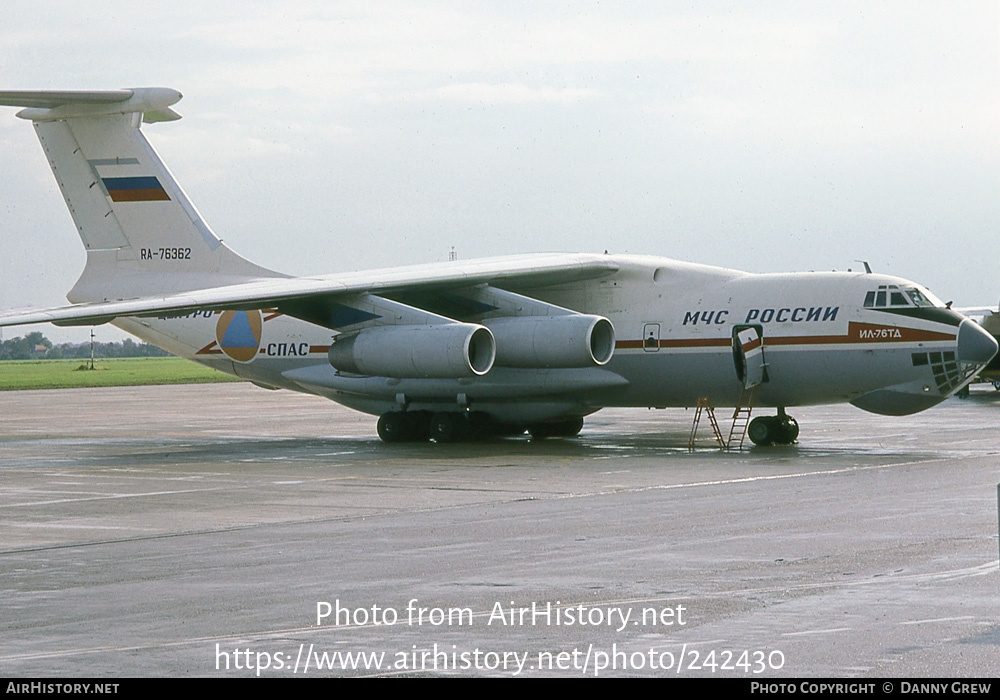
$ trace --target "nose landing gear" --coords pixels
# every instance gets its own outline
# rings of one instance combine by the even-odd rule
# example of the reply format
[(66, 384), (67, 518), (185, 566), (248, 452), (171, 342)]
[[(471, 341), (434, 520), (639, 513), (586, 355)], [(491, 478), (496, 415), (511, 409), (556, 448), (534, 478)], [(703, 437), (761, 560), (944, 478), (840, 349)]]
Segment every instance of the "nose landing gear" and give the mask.
[(783, 408), (779, 408), (777, 416), (760, 416), (752, 420), (748, 426), (747, 435), (755, 445), (785, 445), (794, 443), (798, 437), (799, 429), (797, 421), (785, 413)]

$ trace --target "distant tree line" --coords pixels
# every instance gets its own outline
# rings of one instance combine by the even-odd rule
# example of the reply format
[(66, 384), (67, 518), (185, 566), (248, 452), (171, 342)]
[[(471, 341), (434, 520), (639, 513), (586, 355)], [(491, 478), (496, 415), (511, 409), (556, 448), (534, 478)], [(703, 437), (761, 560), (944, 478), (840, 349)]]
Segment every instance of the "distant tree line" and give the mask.
[[(89, 359), (91, 355), (91, 346), (90, 342), (80, 343), (64, 343), (55, 345), (40, 332), (36, 331), (21, 337), (0, 341), (0, 360), (67, 359)], [(138, 343), (129, 338), (118, 342), (94, 342), (94, 357), (98, 359), (136, 357), (166, 357), (168, 353), (155, 346), (145, 343)]]

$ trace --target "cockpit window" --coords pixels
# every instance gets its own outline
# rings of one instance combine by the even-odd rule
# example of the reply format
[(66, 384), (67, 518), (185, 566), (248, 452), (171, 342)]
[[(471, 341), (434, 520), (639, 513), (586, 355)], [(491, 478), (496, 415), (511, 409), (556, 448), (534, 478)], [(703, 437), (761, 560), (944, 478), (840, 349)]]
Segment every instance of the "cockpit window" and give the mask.
[(866, 293), (864, 304), (864, 308), (887, 308), (928, 307), (939, 306), (935, 302), (917, 288), (909, 287), (900, 287), (896, 285), (879, 285), (877, 289)]
[(914, 288), (910, 288), (905, 290), (907, 294), (915, 306), (920, 307), (928, 307), (936, 305), (928, 299), (918, 290)]

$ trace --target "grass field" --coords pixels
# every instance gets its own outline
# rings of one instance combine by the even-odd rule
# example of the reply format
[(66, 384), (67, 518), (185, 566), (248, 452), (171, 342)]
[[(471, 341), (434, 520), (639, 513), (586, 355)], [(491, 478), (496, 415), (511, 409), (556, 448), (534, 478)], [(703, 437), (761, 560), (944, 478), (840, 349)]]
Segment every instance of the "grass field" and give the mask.
[(181, 358), (168, 357), (164, 358), (129, 358), (97, 360), (93, 371), (89, 370), (89, 360), (0, 361), (0, 391), (39, 389), (74, 388), (142, 385), (203, 383), (235, 381), (239, 379)]

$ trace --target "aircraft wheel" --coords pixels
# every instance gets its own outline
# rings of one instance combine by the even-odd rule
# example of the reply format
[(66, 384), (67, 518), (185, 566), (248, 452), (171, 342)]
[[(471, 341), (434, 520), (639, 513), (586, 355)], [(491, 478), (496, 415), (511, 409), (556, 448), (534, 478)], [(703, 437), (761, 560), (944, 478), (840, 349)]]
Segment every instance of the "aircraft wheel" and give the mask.
[(793, 418), (785, 415), (784, 419), (777, 419), (777, 434), (774, 441), (778, 444), (793, 444), (796, 440), (799, 434), (799, 427), (797, 421)]
[(546, 439), (552, 437), (574, 437), (579, 433), (583, 426), (583, 417), (576, 417), (560, 421), (539, 424), (529, 427), (528, 431), (533, 439)]
[(429, 437), (438, 443), (453, 443), (463, 440), (467, 431), (464, 416), (456, 412), (440, 412), (434, 414), (431, 418), (429, 426)]
[(424, 411), (415, 411), (405, 413), (408, 417), (408, 427), (409, 435), (407, 439), (412, 442), (425, 442), (430, 439), (430, 424), (431, 416), (430, 412)]
[(401, 411), (390, 411), (380, 416), (377, 423), (377, 432), (380, 439), (387, 443), (403, 442), (409, 438), (410, 434), (408, 415)]
[(759, 416), (751, 421), (747, 430), (747, 435), (755, 445), (772, 445), (775, 441), (775, 436), (777, 425), (777, 421), (776, 417), (766, 416)]

